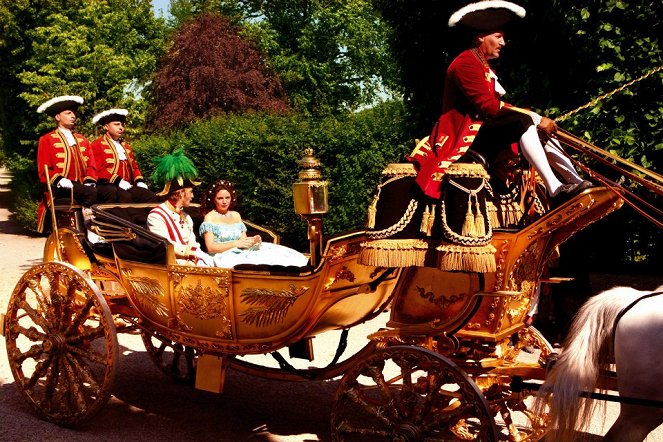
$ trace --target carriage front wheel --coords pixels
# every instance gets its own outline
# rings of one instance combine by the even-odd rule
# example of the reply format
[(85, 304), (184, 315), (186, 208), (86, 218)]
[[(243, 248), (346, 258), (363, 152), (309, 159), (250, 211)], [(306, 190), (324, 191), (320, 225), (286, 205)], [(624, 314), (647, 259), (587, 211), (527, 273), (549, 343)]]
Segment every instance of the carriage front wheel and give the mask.
[(494, 420), (484, 397), (473, 381), (451, 361), (438, 353), (414, 346), (394, 346), (379, 351), (357, 364), (344, 375), (336, 392), (332, 410), (331, 426), (333, 441), (445, 441), (468, 440), (497, 441), (497, 431)]
[(44, 419), (60, 425), (71, 426), (88, 419), (100, 410), (108, 401), (118, 362), (118, 343), (112, 316), (105, 300), (96, 286), (77, 268), (63, 262), (48, 262), (33, 267), (25, 273), (16, 286), (11, 296), (5, 321), (5, 334), (8, 359), (17, 386), (31, 407)]

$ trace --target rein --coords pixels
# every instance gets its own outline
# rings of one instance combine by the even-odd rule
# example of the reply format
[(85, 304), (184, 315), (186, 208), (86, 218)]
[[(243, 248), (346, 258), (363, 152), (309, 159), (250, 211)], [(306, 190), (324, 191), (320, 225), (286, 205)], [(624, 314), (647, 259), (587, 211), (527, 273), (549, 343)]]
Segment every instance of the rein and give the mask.
[(570, 116), (576, 113), (589, 107), (593, 106), (604, 99), (609, 98), (613, 95), (638, 82), (643, 80), (655, 73), (663, 69), (663, 65), (656, 67), (651, 69), (643, 75), (626, 83), (610, 92), (601, 95), (597, 97), (589, 102), (554, 119), (555, 122), (560, 122), (566, 119)]
[(614, 341), (616, 333), (616, 329), (619, 321), (626, 313), (638, 303), (642, 300), (651, 297), (663, 294), (663, 290), (658, 292), (653, 292), (642, 296), (636, 299), (622, 309), (617, 315), (614, 322), (613, 327), (612, 335), (613, 347), (614, 349)]

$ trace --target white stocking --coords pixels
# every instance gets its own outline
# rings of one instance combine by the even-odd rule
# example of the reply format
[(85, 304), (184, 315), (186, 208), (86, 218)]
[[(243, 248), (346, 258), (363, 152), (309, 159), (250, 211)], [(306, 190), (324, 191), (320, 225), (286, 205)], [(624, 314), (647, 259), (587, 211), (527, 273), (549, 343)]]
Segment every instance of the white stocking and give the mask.
[(543, 146), (549, 163), (553, 169), (563, 177), (567, 183), (574, 184), (582, 182), (583, 180), (579, 175), (570, 159), (563, 149), (558, 140), (551, 139)]
[(550, 196), (555, 196), (559, 188), (562, 184), (557, 178), (549, 165), (547, 157), (538, 135), (536, 127), (532, 124), (520, 138), (520, 144), (523, 154), (527, 160), (536, 170), (543, 180)]

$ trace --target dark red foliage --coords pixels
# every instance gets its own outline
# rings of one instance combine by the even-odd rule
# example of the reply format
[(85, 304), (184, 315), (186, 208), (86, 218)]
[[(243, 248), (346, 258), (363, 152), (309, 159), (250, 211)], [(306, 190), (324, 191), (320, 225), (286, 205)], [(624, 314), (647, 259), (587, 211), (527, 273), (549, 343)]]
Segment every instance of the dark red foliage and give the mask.
[(286, 98), (279, 79), (267, 69), (264, 58), (253, 44), (239, 36), (237, 29), (224, 17), (214, 14), (205, 14), (183, 25), (177, 34), (154, 79), (152, 87), (153, 99), (149, 127), (156, 130), (178, 127), (199, 119), (226, 112), (241, 112), (251, 110), (282, 112), (287, 110)]

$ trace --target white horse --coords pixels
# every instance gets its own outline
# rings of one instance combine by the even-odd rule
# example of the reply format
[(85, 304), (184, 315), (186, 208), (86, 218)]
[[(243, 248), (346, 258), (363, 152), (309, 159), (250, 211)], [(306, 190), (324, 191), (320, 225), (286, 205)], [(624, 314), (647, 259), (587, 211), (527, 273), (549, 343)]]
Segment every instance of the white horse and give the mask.
[[(600, 372), (610, 369), (612, 363), (616, 364), (618, 387), (620, 396), (650, 400), (663, 401), (663, 294), (656, 295), (663, 287), (659, 286), (654, 292), (641, 291), (625, 287), (612, 288), (589, 299), (581, 308), (574, 319), (561, 355), (547, 376), (539, 395), (538, 412), (542, 411), (546, 401), (550, 401), (551, 434), (553, 442), (572, 441), (575, 430), (581, 431), (586, 429), (599, 402), (605, 407), (605, 402), (579, 397), (581, 391), (591, 392), (595, 389)], [(663, 421), (663, 408), (621, 403), (619, 418), (604, 437), (604, 441), (617, 441), (622, 442), (641, 441)], [(618, 319), (621, 311), (640, 298), (637, 302)]]

